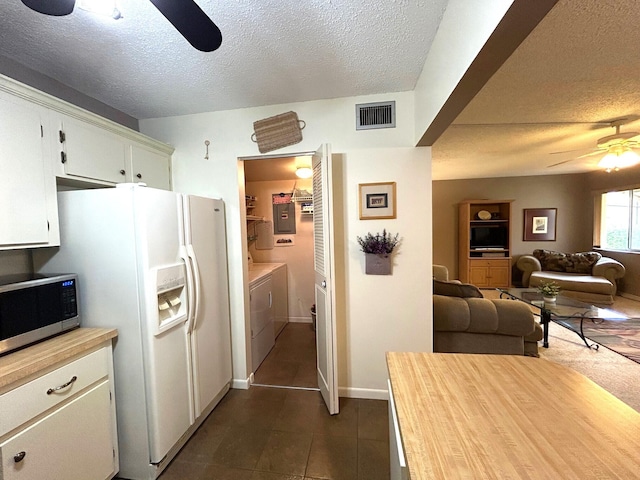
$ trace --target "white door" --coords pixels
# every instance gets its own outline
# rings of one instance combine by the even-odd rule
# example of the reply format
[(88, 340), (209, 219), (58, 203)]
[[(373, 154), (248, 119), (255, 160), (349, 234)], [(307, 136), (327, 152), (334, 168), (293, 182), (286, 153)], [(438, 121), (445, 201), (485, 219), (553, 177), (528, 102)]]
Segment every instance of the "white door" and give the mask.
[(329, 145), (324, 143), (314, 155), (312, 160), (313, 172), (314, 232), (314, 259), (315, 281), (316, 316), (317, 374), (319, 387), (330, 414), (339, 414), (339, 406), (337, 376), (337, 365), (335, 307), (334, 267), (333, 206), (331, 176), (331, 154)]
[(189, 336), (194, 395), (194, 413), (196, 419), (201, 415), (232, 378), (229, 300), (228, 286), (224, 205), (221, 200), (186, 195), (184, 202), (185, 208), (185, 241), (187, 252), (192, 263), (195, 289), (194, 310), (195, 315), (190, 325)]

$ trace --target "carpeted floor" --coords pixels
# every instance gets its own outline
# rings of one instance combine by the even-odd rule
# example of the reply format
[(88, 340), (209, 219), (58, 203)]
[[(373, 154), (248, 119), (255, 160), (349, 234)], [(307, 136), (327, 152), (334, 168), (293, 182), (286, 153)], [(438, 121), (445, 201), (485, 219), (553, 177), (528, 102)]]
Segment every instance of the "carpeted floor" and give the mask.
[[(540, 357), (546, 361), (551, 361), (568, 366), (581, 373), (638, 411), (640, 411), (640, 364), (607, 348), (601, 348), (597, 351), (586, 347), (578, 335), (566, 328), (552, 322), (549, 329), (549, 348), (539, 347)], [(621, 297), (616, 297), (616, 303), (610, 307), (631, 316), (634, 310), (640, 314), (640, 303)], [(483, 289), (483, 295), (488, 298), (498, 298), (493, 291)]]

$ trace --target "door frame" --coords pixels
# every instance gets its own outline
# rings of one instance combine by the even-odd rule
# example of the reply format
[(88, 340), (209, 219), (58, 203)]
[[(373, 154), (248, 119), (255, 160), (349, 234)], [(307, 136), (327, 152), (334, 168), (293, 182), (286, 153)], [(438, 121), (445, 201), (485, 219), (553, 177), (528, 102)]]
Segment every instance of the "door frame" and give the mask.
[(249, 377), (249, 383), (248, 387), (254, 383), (254, 373), (251, 366), (252, 365), (250, 323), (250, 308), (249, 293), (248, 270), (248, 255), (249, 251), (247, 243), (245, 240), (247, 236), (246, 225), (246, 212), (245, 189), (246, 181), (244, 171), (244, 165), (245, 161), (255, 161), (286, 158), (292, 158), (305, 156), (312, 157), (318, 152), (314, 151), (303, 151), (301, 152), (247, 156), (237, 157), (238, 181), (238, 191), (240, 203), (240, 223), (242, 235), (242, 263), (245, 281), (244, 284), (244, 322), (245, 344), (245, 350), (247, 374)]

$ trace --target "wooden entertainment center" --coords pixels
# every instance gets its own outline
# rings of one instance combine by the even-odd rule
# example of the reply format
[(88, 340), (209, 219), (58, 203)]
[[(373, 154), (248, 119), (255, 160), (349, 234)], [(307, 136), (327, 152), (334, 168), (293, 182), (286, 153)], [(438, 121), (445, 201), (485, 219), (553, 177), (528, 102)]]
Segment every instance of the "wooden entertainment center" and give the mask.
[(511, 236), (510, 232), (511, 204), (513, 200), (485, 200), (465, 200), (459, 203), (459, 235), (458, 258), (459, 266), (458, 277), (461, 282), (473, 284), (481, 288), (509, 287), (511, 283)]

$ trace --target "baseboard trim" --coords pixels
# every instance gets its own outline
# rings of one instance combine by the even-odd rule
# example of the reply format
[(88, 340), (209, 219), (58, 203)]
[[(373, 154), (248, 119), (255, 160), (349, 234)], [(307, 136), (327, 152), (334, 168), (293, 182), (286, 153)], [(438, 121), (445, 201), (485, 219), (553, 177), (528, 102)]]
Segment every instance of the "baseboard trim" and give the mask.
[(388, 391), (385, 389), (367, 389), (363, 388), (343, 387), (339, 387), (339, 397), (356, 398), (364, 399), (383, 400), (389, 400)]
[(625, 298), (636, 301), (640, 301), (640, 296), (638, 296), (631, 294), (623, 292), (619, 292), (618, 295), (624, 298)]
[(231, 388), (236, 389), (240, 389), (247, 390), (249, 389), (253, 379), (253, 372), (250, 377), (246, 379), (232, 379), (231, 386)]
[(289, 323), (305, 323), (310, 324), (312, 323), (312, 319), (308, 317), (289, 317)]

